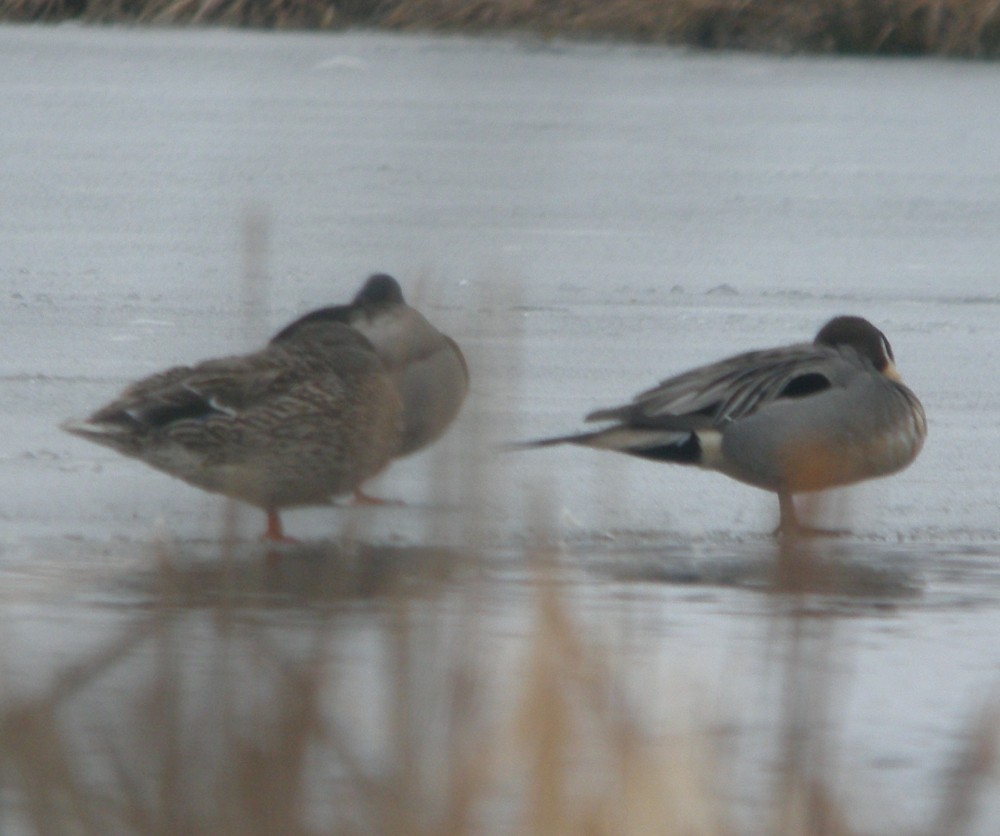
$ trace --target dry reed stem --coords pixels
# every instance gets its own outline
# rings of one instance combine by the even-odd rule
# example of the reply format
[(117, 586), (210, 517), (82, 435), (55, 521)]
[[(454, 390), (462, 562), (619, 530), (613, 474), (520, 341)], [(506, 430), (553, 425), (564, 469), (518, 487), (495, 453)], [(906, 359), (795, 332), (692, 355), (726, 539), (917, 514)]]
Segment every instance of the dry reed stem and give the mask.
[[(817, 529), (820, 521), (826, 522), (828, 494), (815, 492), (799, 500), (798, 513), (803, 528), (784, 531), (778, 543), (771, 599), (773, 606), (771, 641), (778, 658), (777, 678), (781, 688), (780, 760), (774, 795), (774, 821), (771, 831), (777, 836), (794, 836), (805, 833), (815, 836), (848, 836), (853, 833), (830, 780), (833, 719), (831, 701), (837, 685), (836, 667), (841, 658), (836, 638), (836, 617), (828, 610), (828, 595), (838, 590), (841, 567), (836, 537), (824, 545), (825, 558), (820, 559), (818, 539), (805, 533)], [(819, 447), (799, 455), (795, 484), (825, 484), (841, 463)]]
[(587, 629), (575, 618), (563, 588), (565, 580), (561, 557), (552, 530), (554, 515), (551, 491), (537, 490), (524, 510), (536, 542), (527, 552), (536, 578), (533, 597), (534, 623), (530, 631), (516, 718), (519, 759), (527, 770), (527, 787), (519, 832), (542, 834), (678, 834), (726, 834), (731, 832), (712, 778), (710, 746), (700, 735), (673, 740), (670, 746), (654, 745), (642, 727), (638, 710), (621, 686), (625, 673), (616, 666), (602, 631)]
[(949, 777), (949, 784), (936, 821), (930, 832), (956, 834), (972, 832), (980, 798), (994, 788), (1000, 762), (1000, 707), (995, 703), (984, 708), (970, 724), (965, 740), (957, 755), (955, 764)]
[(801, 52), (913, 55), (929, 54), (976, 58), (1000, 55), (1000, 4), (993, 0), (716, 0), (422, 0), (186, 0), (0, 0), (0, 19), (16, 21), (51, 21), (74, 19), (97, 22), (150, 22), (158, 24), (217, 24), (246, 27), (323, 29), (362, 25), (387, 28), (483, 32), (526, 31), (546, 36), (609, 37), (635, 41), (693, 45), (698, 47)]

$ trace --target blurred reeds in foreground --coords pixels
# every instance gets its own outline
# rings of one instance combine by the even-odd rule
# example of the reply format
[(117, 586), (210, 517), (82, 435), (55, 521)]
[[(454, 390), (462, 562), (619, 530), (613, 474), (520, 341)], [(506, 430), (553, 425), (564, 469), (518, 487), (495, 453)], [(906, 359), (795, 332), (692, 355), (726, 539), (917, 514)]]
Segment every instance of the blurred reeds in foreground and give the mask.
[(424, 29), (478, 32), (518, 30), (553, 35), (614, 38), (718, 48), (799, 52), (996, 57), (1000, 52), (1000, 7), (991, 0), (711, 0), (479, 0), (243, 0), (0, 0), (0, 18), (15, 21), (50, 21), (78, 19), (94, 22), (136, 22), (160, 24), (209, 24), (253, 27), (323, 29), (360, 25), (397, 29)]
[[(509, 834), (843, 834), (873, 832), (851, 818), (850, 787), (832, 780), (831, 694), (837, 687), (836, 613), (823, 604), (832, 570), (825, 561), (814, 579), (811, 543), (790, 538), (777, 545), (770, 601), (773, 621), (767, 652), (779, 683), (780, 721), (773, 732), (777, 762), (763, 756), (755, 767), (770, 775), (759, 803), (735, 802), (723, 754), (703, 715), (667, 734), (648, 721), (685, 690), (685, 682), (671, 682), (672, 692), (637, 694), (630, 681), (636, 655), (616, 653), (615, 635), (628, 628), (627, 611), (598, 623), (582, 617), (567, 590), (572, 568), (543, 536), (524, 552), (525, 570), (515, 592), (481, 572), (474, 542), (467, 552), (367, 545), (361, 540), (296, 546), (270, 558), (234, 554), (214, 562), (190, 561), (181, 549), (159, 555), (159, 569), (147, 577), (148, 601), (114, 639), (84, 658), (58, 666), (48, 688), (0, 704), (0, 832), (7, 834)], [(974, 722), (939, 814), (925, 832), (960, 834), (975, 812), (979, 791), (996, 770), (996, 717), (990, 711)], [(533, 526), (544, 526), (544, 503), (535, 503)]]
[[(619, 650), (615, 637), (631, 629), (627, 604), (588, 620), (568, 590), (581, 569), (555, 548), (545, 498), (531, 496), (524, 520), (531, 537), (521, 551), (518, 581), (497, 581), (477, 531), (477, 509), (453, 519), (466, 545), (459, 549), (371, 545), (361, 518), (348, 521), (339, 540), (294, 546), (268, 556), (263, 546), (220, 540), (215, 559), (192, 559), (183, 546), (157, 546), (149, 573), (129, 580), (145, 597), (119, 635), (86, 657), (58, 665), (47, 688), (0, 702), (0, 833), (7, 834), (369, 834), (706, 834), (766, 833), (772, 836), (815, 836), (873, 832), (851, 818), (850, 787), (831, 779), (831, 700), (842, 658), (836, 639), (837, 616), (827, 593), (837, 589), (836, 549), (825, 545), (819, 561), (812, 540), (787, 537), (776, 543), (770, 588), (771, 638), (766, 650), (779, 683), (780, 719), (773, 732), (777, 762), (763, 755), (754, 767), (766, 775), (764, 796), (752, 803), (734, 787), (711, 723), (702, 715), (666, 734), (654, 721), (687, 685), (673, 680), (663, 692), (636, 691), (631, 666), (644, 660)], [(996, 717), (985, 713), (955, 768), (953, 786), (927, 834), (958, 834), (973, 817), (979, 792), (996, 767)], [(435, 469), (435, 489), (450, 497), (449, 479), (472, 501), (488, 505), (493, 485), (482, 413), (466, 422), (466, 455)]]
[[(6, 678), (0, 691), (0, 834), (176, 835), (319, 834), (608, 834), (823, 836), (872, 831), (851, 817), (850, 788), (832, 779), (832, 700), (843, 650), (836, 643), (837, 550), (792, 535), (775, 544), (772, 579), (764, 591), (772, 620), (767, 653), (780, 684), (778, 722), (772, 732), (777, 761), (762, 755), (752, 766), (767, 776), (763, 795), (734, 788), (710, 718), (696, 715), (665, 732), (658, 722), (688, 685), (674, 678), (664, 689), (636, 688), (633, 667), (656, 661), (621, 651), (620, 638), (634, 628), (626, 599), (588, 618), (570, 591), (582, 568), (554, 547), (552, 499), (538, 490), (527, 498), (515, 580), (494, 577), (485, 530), (495, 492), (504, 490), (493, 451), (498, 433), (486, 417), (504, 413), (485, 402), (497, 387), (475, 385), (463, 421), (433, 468), (432, 500), (445, 505), (463, 496), (467, 510), (432, 523), (429, 540), (461, 543), (461, 548), (373, 545), (362, 516), (346, 518), (338, 539), (266, 551), (262, 545), (235, 541), (233, 515), (227, 512), (211, 555), (193, 558), (186, 545), (154, 544), (148, 572), (108, 580), (130, 591), (115, 607), (129, 615), (121, 629), (96, 650), (70, 661), (35, 660), (52, 668), (49, 684), (29, 694)], [(961, 834), (974, 818), (980, 791), (996, 771), (997, 721), (991, 711), (974, 721), (929, 834)], [(263, 282), (267, 224), (250, 216), (245, 230), (247, 284)], [(511, 306), (490, 298), (479, 308), (481, 333), (490, 333), (490, 316), (506, 316)], [(513, 337), (501, 360), (516, 377), (517, 326), (506, 322), (497, 330)], [(490, 358), (468, 351), (472, 373), (491, 381)], [(244, 293), (249, 331), (264, 293)], [(817, 508), (806, 503), (803, 523), (821, 518)]]

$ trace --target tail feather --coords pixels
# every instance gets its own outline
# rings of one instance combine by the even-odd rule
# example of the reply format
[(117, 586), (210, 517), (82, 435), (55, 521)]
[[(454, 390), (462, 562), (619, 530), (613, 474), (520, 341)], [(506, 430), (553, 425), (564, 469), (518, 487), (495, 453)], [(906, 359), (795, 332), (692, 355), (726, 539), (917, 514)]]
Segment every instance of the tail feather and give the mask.
[(584, 421), (588, 423), (603, 421), (619, 421), (626, 417), (631, 405), (621, 407), (603, 408), (591, 412), (585, 416)]
[(591, 433), (585, 434), (578, 434), (523, 441), (509, 442), (502, 445), (501, 449), (505, 451), (522, 451), (566, 444), (586, 444), (585, 440)]
[(135, 450), (137, 446), (136, 433), (126, 425), (113, 422), (98, 422), (70, 420), (61, 424), (60, 428), (69, 433), (87, 440), (110, 448), (127, 455), (135, 455)]
[(677, 431), (616, 426), (592, 432), (546, 438), (505, 445), (506, 450), (525, 450), (567, 444), (610, 450), (649, 459), (685, 464), (700, 464), (702, 452), (697, 433), (690, 431)]
[(94, 437), (123, 436), (133, 432), (124, 425), (116, 423), (97, 423), (85, 420), (68, 420), (59, 425), (61, 429), (72, 434), (88, 438)]

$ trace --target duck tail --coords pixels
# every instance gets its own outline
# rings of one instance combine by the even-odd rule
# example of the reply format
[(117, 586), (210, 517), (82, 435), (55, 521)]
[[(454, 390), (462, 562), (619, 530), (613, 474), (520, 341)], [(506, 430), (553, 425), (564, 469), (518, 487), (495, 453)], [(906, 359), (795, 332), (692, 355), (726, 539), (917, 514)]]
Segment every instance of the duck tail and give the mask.
[(134, 429), (122, 423), (110, 422), (96, 422), (92, 420), (69, 420), (60, 424), (60, 429), (87, 440), (129, 455), (134, 455), (135, 439)]
[(532, 449), (567, 444), (610, 450), (648, 459), (685, 464), (699, 464), (702, 459), (702, 448), (697, 433), (693, 431), (664, 430), (623, 426), (615, 426), (591, 432), (546, 438), (509, 444), (504, 449), (512, 451)]
[(586, 433), (582, 434), (577, 434), (522, 441), (509, 442), (502, 445), (501, 449), (509, 452), (520, 451), (555, 446), (563, 444), (571, 444), (586, 445), (586, 438), (595, 433)]

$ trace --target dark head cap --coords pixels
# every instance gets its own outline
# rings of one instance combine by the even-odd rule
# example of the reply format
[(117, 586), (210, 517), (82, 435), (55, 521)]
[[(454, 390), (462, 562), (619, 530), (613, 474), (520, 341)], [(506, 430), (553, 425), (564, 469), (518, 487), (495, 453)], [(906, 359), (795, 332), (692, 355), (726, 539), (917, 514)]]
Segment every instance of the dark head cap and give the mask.
[(399, 284), (394, 278), (386, 274), (374, 274), (368, 278), (364, 285), (354, 298), (352, 305), (357, 306), (371, 306), (395, 304), (404, 304), (403, 294)]
[(883, 333), (864, 318), (855, 316), (839, 316), (832, 319), (820, 329), (814, 341), (818, 345), (825, 345), (833, 347), (848, 346), (870, 361), (879, 372), (885, 372), (893, 367), (894, 357), (891, 346)]
[(287, 339), (296, 334), (306, 323), (323, 322), (340, 322), (351, 326), (359, 310), (366, 315), (370, 315), (372, 309), (376, 309), (384, 305), (403, 304), (403, 296), (399, 285), (394, 278), (385, 274), (377, 274), (370, 277), (349, 305), (330, 306), (311, 311), (288, 325), (272, 338), (271, 343)]

